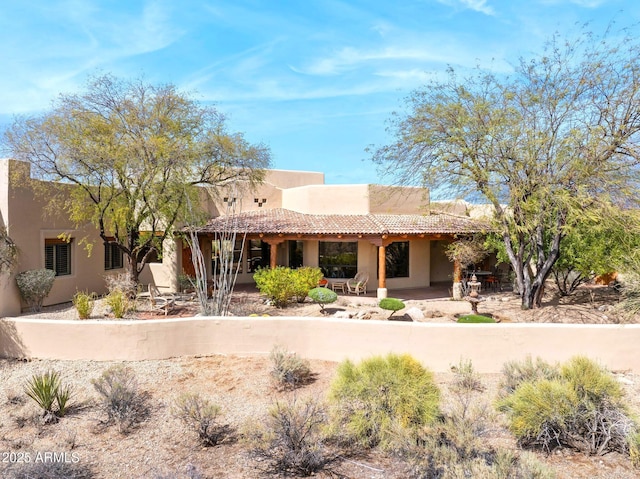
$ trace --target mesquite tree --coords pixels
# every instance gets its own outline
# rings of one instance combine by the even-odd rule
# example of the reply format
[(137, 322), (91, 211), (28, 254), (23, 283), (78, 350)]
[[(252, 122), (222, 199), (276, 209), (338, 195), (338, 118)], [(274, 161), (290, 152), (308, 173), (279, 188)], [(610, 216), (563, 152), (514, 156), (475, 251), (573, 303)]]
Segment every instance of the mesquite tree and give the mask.
[(633, 32), (617, 37), (610, 31), (599, 39), (587, 33), (570, 42), (554, 36), (542, 53), (531, 59), (521, 59), (510, 77), (479, 69), (462, 80), (452, 69), (445, 81), (435, 81), (408, 97), (408, 111), (392, 118), (389, 129), (397, 140), (373, 151), (373, 159), (384, 173), (394, 176), (400, 184), (421, 182), (434, 189), (447, 190), (463, 197), (476, 196), (493, 205), (496, 232), (501, 236), (525, 308), (540, 306), (545, 283), (561, 253), (561, 242), (571, 227), (586, 217), (599, 217), (612, 205), (628, 206), (634, 197), (638, 179), (640, 114), (640, 46)]

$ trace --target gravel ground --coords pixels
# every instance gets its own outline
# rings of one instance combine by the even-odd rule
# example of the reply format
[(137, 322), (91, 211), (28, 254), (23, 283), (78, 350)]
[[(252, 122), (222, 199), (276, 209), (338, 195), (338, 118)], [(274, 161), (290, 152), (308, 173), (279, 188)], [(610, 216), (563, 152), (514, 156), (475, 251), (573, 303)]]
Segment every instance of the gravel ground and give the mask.
[[(0, 360), (0, 451), (8, 455), (0, 467), (7, 474), (10, 460), (20, 454), (33, 460), (47, 453), (66, 453), (80, 464), (91, 467), (97, 478), (132, 478), (187, 477), (184, 473), (189, 464), (195, 465), (205, 478), (249, 479), (262, 477), (259, 464), (248, 452), (248, 448), (242, 438), (264, 420), (270, 408), (276, 400), (311, 397), (324, 398), (337, 365), (331, 362), (311, 361), (316, 381), (295, 392), (280, 392), (275, 389), (269, 375), (270, 361), (265, 357), (212, 356), (158, 361), (145, 361), (125, 363), (136, 372), (140, 390), (148, 394), (149, 416), (126, 435), (113, 426), (104, 425), (106, 416), (98, 404), (98, 395), (90, 382), (115, 363), (82, 361), (23, 361)], [(220, 405), (223, 420), (230, 425), (234, 437), (219, 446), (204, 448), (198, 442), (194, 431), (188, 429), (172, 414), (176, 398), (183, 392), (196, 392)], [(567, 451), (540, 458), (555, 469), (559, 479), (629, 479), (638, 477), (627, 459), (617, 454), (610, 454), (603, 457), (588, 457)], [(74, 386), (74, 400), (70, 412), (57, 423), (42, 425), (36, 404), (23, 394), (23, 386), (32, 375), (50, 369), (59, 371), (64, 381)], [(338, 469), (342, 476), (354, 479), (405, 479), (406, 468), (396, 459), (375, 452), (371, 454), (341, 462)], [(499, 417), (485, 439), (493, 445), (515, 449), (515, 443)], [(629, 395), (634, 413), (640, 412), (638, 378), (631, 375), (620, 376)], [(495, 397), (499, 375), (482, 375), (486, 388), (483, 397), (490, 403)], [(435, 376), (443, 392), (453, 378), (453, 374), (439, 374)]]

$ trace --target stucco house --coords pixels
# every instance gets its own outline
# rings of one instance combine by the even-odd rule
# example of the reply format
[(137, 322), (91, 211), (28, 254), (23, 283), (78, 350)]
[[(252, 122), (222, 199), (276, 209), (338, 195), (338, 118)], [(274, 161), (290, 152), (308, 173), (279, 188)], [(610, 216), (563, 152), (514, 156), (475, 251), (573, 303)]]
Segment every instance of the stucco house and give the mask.
[[(371, 288), (383, 297), (387, 289), (428, 287), (435, 282), (451, 281), (454, 267), (444, 253), (446, 245), (459, 236), (483, 230), (487, 227), (482, 221), (463, 214), (466, 206), (455, 203), (430, 203), (429, 192), (425, 188), (395, 187), (365, 184), (355, 185), (328, 185), (324, 183), (324, 174), (319, 172), (269, 170), (263, 183), (254, 189), (239, 193), (223, 192), (214, 198), (210, 197), (203, 203), (210, 220), (198, 230), (201, 248), (206, 257), (215, 255), (215, 235), (224, 229), (224, 219), (229, 204), (233, 204), (239, 239), (246, 233), (244, 250), (240, 251), (240, 240), (234, 258), (239, 265), (238, 283), (252, 283), (254, 270), (259, 266), (318, 266), (330, 277), (351, 277), (362, 270), (369, 275)], [(64, 214), (32, 190), (27, 181), (19, 181), (30, 174), (29, 164), (0, 158), (0, 225), (4, 225), (19, 249), (18, 263), (12, 274), (0, 276), (0, 317), (19, 314), (23, 307), (15, 282), (15, 274), (25, 270), (47, 268), (56, 271), (56, 281), (44, 305), (68, 302), (77, 290), (93, 291), (99, 294), (106, 292), (105, 276), (125, 271), (122, 255), (114, 245), (104, 245), (92, 225), (74, 226)], [(141, 282), (172, 290), (177, 288), (179, 274), (192, 272), (189, 247), (177, 236), (163, 246), (162, 262), (148, 264), (141, 276)], [(86, 244), (93, 244), (89, 255)], [(60, 240), (61, 234), (70, 241)]]

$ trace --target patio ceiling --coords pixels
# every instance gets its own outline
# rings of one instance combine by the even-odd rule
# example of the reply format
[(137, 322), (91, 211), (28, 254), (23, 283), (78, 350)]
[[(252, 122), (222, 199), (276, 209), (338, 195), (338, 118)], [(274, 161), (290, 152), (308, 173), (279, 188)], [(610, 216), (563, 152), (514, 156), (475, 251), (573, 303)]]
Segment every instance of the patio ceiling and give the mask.
[(205, 226), (195, 229), (200, 234), (214, 234), (234, 229), (239, 232), (260, 235), (292, 235), (315, 236), (322, 235), (339, 236), (397, 236), (414, 235), (422, 237), (440, 235), (470, 234), (489, 230), (489, 225), (485, 222), (462, 216), (443, 213), (418, 215), (369, 214), (363, 215), (319, 214), (307, 214), (280, 208), (243, 212), (233, 216), (221, 216), (209, 220)]

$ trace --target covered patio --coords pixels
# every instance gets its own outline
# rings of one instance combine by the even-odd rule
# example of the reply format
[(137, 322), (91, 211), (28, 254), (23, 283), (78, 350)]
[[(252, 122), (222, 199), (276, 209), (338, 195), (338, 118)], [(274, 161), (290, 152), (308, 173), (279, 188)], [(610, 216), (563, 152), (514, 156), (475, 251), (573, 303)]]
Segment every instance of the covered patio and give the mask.
[[(309, 214), (281, 208), (241, 212), (233, 216), (220, 216), (212, 219), (196, 230), (204, 252), (207, 245), (231, 231), (235, 231), (238, 238), (245, 238), (245, 242), (258, 241), (262, 244), (260, 256), (252, 256), (252, 252), (237, 258), (247, 283), (252, 282), (251, 272), (257, 266), (274, 268), (279, 265), (292, 267), (307, 266), (321, 267), (327, 277), (353, 277), (356, 271), (366, 271), (369, 276), (369, 293), (381, 298), (386, 296), (388, 284), (392, 290), (424, 289), (459, 277), (460, 267), (444, 258), (444, 246), (460, 237), (488, 230), (488, 224), (465, 216), (441, 213), (403, 215), (399, 214)], [(329, 256), (323, 249), (336, 243), (350, 243), (355, 249), (355, 254), (339, 253), (340, 260), (327, 261)], [(291, 254), (296, 246), (301, 250), (298, 256)]]

